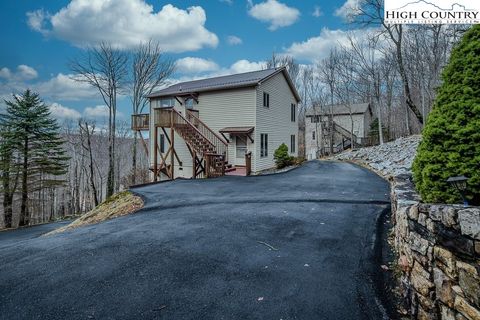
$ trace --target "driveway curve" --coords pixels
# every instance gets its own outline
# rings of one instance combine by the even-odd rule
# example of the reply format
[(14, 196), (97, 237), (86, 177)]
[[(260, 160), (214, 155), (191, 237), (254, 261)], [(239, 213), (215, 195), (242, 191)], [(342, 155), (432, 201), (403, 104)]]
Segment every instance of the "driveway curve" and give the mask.
[(381, 269), (374, 253), (380, 251), (376, 239), (379, 216), (389, 211), (389, 184), (366, 169), (347, 163), (313, 161), (287, 173), (252, 177), (225, 177), (208, 180), (179, 180), (133, 189), (147, 201), (144, 209), (132, 215), (48, 237), (32, 237), (13, 244), (4, 233), (0, 241), (0, 319), (296, 319), (387, 319), (388, 315), (380, 302), (381, 294), (377, 281)]

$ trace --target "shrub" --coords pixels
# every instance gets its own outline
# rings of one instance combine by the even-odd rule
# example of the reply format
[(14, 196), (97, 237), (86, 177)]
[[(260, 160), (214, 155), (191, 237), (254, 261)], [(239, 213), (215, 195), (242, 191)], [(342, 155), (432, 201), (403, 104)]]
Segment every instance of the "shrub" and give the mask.
[(274, 154), (274, 158), (277, 168), (280, 169), (290, 165), (293, 163), (294, 158), (289, 155), (287, 144), (283, 143), (275, 150)]
[(301, 165), (302, 164), (306, 161), (305, 157), (295, 157), (297, 158), (293, 158), (293, 164), (297, 165)]
[(480, 25), (476, 25), (466, 32), (460, 43), (454, 48), (448, 64), (442, 74), (443, 83), (439, 89), (433, 108), (423, 132), (423, 138), (413, 165), (413, 175), (416, 186), (424, 201), (429, 202), (437, 202), (453, 203), (460, 200), (460, 194), (445, 181), (452, 176), (464, 175), (469, 178), (467, 193), (467, 199), (474, 205), (480, 205)]

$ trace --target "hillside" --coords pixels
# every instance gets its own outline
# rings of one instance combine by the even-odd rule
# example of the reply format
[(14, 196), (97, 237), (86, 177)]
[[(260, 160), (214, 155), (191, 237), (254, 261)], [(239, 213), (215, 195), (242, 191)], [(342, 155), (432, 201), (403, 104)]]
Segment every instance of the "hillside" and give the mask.
[(50, 235), (60, 233), (69, 230), (92, 224), (98, 223), (135, 212), (142, 208), (144, 204), (142, 199), (140, 197), (133, 194), (131, 192), (125, 191), (117, 194), (108, 199), (97, 207), (66, 226), (59, 228), (45, 235)]
[(337, 160), (357, 162), (366, 165), (385, 177), (390, 177), (405, 174), (411, 174), (412, 164), (416, 154), (417, 149), (421, 139), (421, 135), (413, 135), (415, 136), (404, 137), (385, 144), (356, 150), (350, 150), (332, 157)]

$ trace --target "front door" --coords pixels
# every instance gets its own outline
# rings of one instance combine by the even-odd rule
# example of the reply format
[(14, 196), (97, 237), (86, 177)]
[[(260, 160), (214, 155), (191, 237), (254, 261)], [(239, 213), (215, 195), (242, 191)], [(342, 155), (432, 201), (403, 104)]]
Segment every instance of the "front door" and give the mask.
[(244, 136), (236, 136), (236, 154), (235, 165), (244, 166), (245, 166), (245, 155), (247, 152), (247, 138)]

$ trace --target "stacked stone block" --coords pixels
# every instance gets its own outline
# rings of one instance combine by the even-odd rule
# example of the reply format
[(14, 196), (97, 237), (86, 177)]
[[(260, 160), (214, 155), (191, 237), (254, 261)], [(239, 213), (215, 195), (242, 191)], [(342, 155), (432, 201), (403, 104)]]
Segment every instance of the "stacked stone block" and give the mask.
[(464, 206), (423, 204), (415, 191), (409, 175), (395, 176), (392, 188), (392, 201), (394, 229), (394, 246), (398, 256), (398, 267), (401, 272), (401, 286), (404, 308), (413, 319), (472, 320), (480, 320), (480, 208), (476, 207), (464, 208)]

